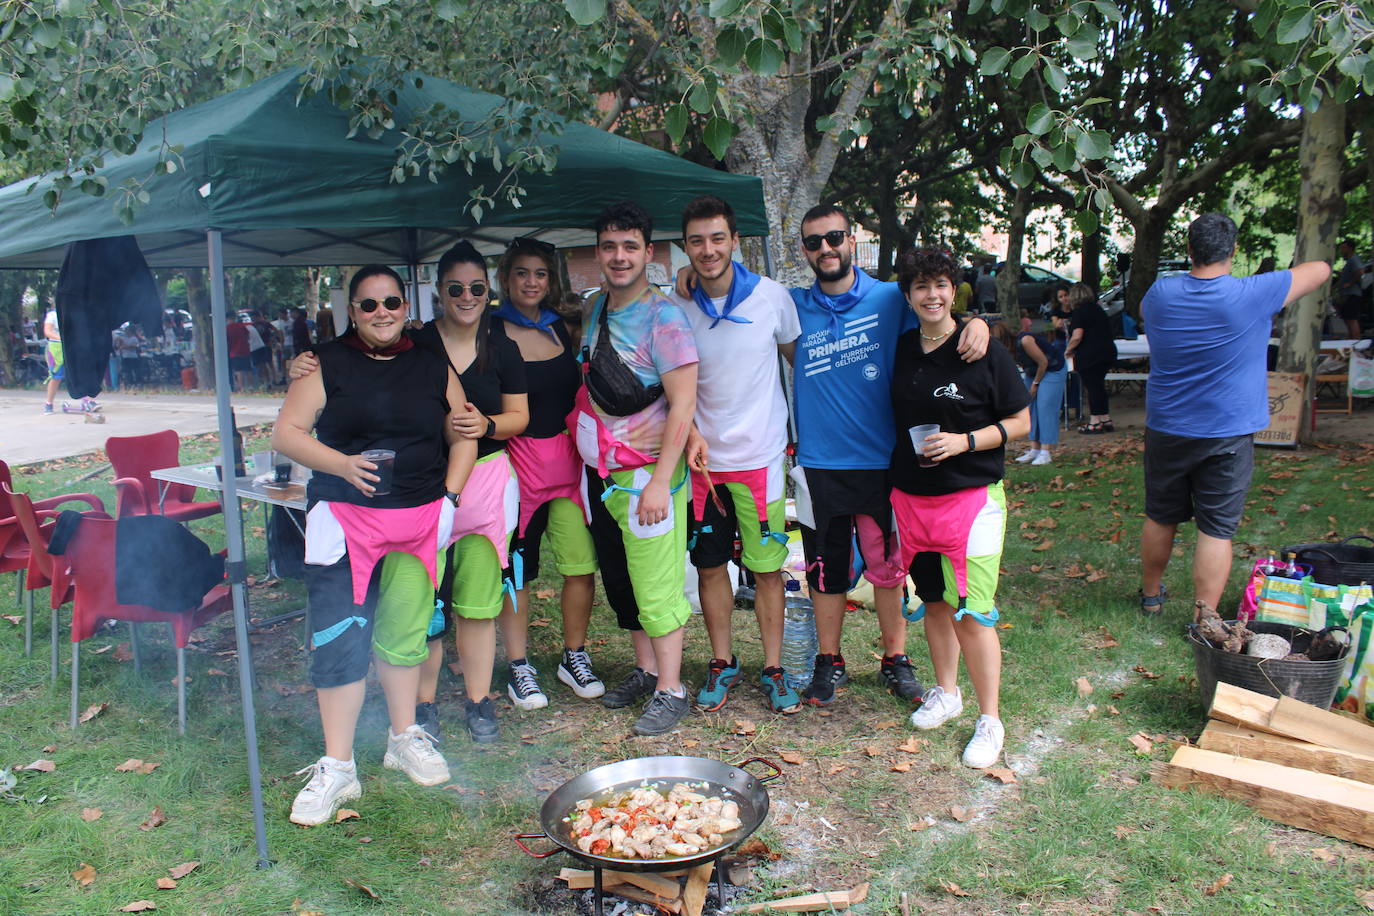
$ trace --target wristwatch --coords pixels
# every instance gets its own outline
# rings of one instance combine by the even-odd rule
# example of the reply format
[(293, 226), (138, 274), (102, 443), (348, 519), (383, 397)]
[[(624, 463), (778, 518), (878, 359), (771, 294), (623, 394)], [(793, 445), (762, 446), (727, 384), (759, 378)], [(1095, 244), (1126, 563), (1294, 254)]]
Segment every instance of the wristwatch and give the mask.
[(457, 492), (448, 491), (445, 496), (453, 505), (456, 509), (460, 504), (461, 498), (461, 494)]

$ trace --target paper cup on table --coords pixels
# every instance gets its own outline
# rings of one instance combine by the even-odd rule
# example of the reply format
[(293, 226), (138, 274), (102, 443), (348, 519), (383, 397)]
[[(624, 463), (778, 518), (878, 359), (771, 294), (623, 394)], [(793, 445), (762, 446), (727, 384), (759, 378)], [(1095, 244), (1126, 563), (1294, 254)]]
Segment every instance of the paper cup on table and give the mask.
[(395, 455), (395, 451), (390, 449), (369, 449), (361, 453), (361, 457), (368, 461), (373, 463), (376, 467), (373, 473), (380, 478), (374, 485), (373, 496), (387, 495), (391, 492)]
[(925, 457), (926, 438), (940, 431), (938, 424), (925, 424), (909, 427), (909, 435), (920, 467), (933, 467), (938, 463)]

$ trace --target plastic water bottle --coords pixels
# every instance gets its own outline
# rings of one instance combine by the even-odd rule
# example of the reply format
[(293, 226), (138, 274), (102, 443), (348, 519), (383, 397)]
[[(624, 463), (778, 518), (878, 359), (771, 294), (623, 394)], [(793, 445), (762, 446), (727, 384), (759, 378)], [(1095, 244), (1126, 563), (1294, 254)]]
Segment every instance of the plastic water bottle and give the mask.
[(781, 663), (784, 669), (787, 684), (798, 691), (810, 685), (818, 643), (813, 605), (810, 599), (800, 596), (800, 583), (790, 579), (786, 584), (787, 592), (785, 598), (783, 636), (781, 651)]

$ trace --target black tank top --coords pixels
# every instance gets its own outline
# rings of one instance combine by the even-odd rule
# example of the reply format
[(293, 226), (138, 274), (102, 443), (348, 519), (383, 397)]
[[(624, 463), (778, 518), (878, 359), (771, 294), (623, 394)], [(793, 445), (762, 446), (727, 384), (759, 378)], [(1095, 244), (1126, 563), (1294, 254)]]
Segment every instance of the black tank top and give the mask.
[(327, 400), (314, 429), (320, 442), (351, 456), (370, 448), (387, 448), (396, 452), (391, 494), (368, 498), (341, 477), (316, 471), (308, 486), (308, 503), (313, 506), (319, 500), (346, 502), (378, 508), (406, 508), (430, 503), (444, 494), (448, 453), (443, 430), (449, 408), (446, 398), (448, 364), (423, 348), (414, 347), (389, 360), (375, 359), (336, 340), (315, 347)]
[(529, 423), (523, 435), (530, 438), (550, 438), (566, 430), (566, 417), (573, 409), (576, 392), (581, 382), (580, 368), (569, 332), (561, 319), (552, 326), (563, 348), (563, 353), (546, 360), (524, 362), (529, 403)]

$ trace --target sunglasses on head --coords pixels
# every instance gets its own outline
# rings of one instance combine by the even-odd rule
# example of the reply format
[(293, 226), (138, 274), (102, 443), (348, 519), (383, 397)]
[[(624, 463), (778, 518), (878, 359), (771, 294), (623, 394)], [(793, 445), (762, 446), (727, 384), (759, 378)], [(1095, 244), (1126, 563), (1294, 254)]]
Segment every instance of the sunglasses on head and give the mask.
[(526, 249), (544, 254), (551, 255), (555, 253), (556, 247), (552, 244), (536, 238), (530, 237), (516, 237), (511, 239), (508, 245), (508, 249)]
[(449, 283), (446, 288), (446, 292), (449, 297), (455, 299), (463, 297), (466, 292), (470, 292), (473, 297), (482, 298), (487, 295), (489, 288), (485, 282), (477, 281), (467, 285), (460, 282)]
[(847, 230), (834, 230), (821, 234), (815, 234), (802, 237), (802, 245), (806, 250), (814, 252), (821, 249), (823, 241), (832, 248), (837, 249), (842, 245), (849, 234)]
[(405, 304), (403, 299), (398, 296), (389, 296), (382, 300), (367, 298), (355, 301), (353, 304), (366, 314), (372, 314), (379, 306), (391, 311), (400, 310)]

